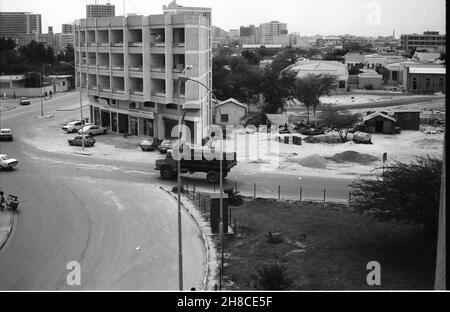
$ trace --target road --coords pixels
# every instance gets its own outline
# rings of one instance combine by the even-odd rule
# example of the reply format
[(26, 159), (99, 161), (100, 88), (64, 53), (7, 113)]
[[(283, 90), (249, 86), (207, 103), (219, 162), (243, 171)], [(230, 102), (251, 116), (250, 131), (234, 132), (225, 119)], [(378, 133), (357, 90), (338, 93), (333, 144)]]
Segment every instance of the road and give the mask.
[[(0, 172), (0, 187), (7, 193), (17, 194), (24, 201), (21, 206), (14, 232), (5, 248), (0, 253), (0, 289), (8, 290), (177, 290), (178, 281), (176, 205), (166, 205), (169, 199), (157, 188), (161, 185), (169, 187), (174, 185), (174, 181), (162, 181), (151, 163), (147, 164), (97, 159), (78, 155), (50, 153), (33, 148), (20, 140), (30, 123), (36, 122), (35, 117), (40, 115), (40, 103), (34, 100), (31, 106), (19, 108), (2, 114), (2, 128), (10, 127), (14, 130), (15, 142), (1, 142), (0, 152), (19, 158), (19, 168), (13, 172)], [(348, 200), (348, 185), (352, 180), (302, 176), (300, 181), (298, 176), (288, 174), (232, 171), (225, 182), (224, 187), (232, 187), (237, 183), (239, 191), (249, 196), (253, 195), (255, 182), (258, 197), (270, 196), (277, 197), (279, 184), (282, 198), (296, 199), (300, 197), (300, 186), (303, 199), (323, 199), (323, 189), (326, 188), (327, 200)], [(186, 289), (200, 286), (203, 278), (205, 263), (205, 252), (200, 232), (190, 217), (183, 213), (184, 276)], [(75, 104), (78, 100), (78, 94), (71, 93), (46, 102), (44, 112), (48, 115)], [(68, 286), (66, 282), (67, 271), (66, 266), (69, 261), (79, 261), (81, 265), (81, 286)], [(183, 176), (183, 183), (213, 192), (213, 187), (206, 182), (203, 174)]]
[[(19, 140), (29, 122), (40, 114), (40, 104), (34, 101), (30, 107), (22, 107), (2, 115), (2, 126), (14, 129), (14, 142), (1, 142), (0, 151), (19, 159), (19, 166), (17, 170), (0, 173), (1, 188), (8, 194), (13, 193), (26, 202), (21, 203), (13, 234), (5, 247), (0, 253), (0, 290), (178, 290), (178, 278), (177, 211), (175, 202), (170, 203), (170, 198), (147, 179), (131, 174), (121, 168), (112, 170), (117, 164), (71, 156), (46, 153), (32, 148)], [(184, 288), (201, 287), (204, 276), (205, 262), (205, 250), (200, 231), (190, 216), (183, 212), (184, 274)], [(81, 286), (70, 286), (65, 282), (69, 271), (65, 266), (72, 261), (78, 261), (81, 266)], [(73, 105), (77, 98), (74, 93), (45, 103), (46, 115), (63, 104)]]

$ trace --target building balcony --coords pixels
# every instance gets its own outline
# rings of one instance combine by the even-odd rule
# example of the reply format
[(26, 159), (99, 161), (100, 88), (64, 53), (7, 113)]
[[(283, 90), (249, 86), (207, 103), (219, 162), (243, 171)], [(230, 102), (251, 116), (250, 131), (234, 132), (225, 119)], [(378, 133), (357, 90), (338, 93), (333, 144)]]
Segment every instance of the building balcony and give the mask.
[(123, 47), (124, 45), (124, 43), (122, 42), (111, 42), (110, 45), (112, 47)]
[(165, 42), (163, 41), (155, 41), (150, 43), (151, 47), (165, 47)]
[(153, 96), (166, 97), (166, 91), (164, 90), (159, 90), (157, 91), (152, 91), (151, 94)]
[(129, 42), (128, 45), (130, 47), (141, 47), (143, 46), (142, 42)]
[(108, 47), (111, 45), (107, 42), (100, 42), (102, 43), (97, 43), (97, 46), (100, 47)]
[(113, 70), (119, 71), (123, 71), (124, 70), (124, 66), (122, 65), (112, 65), (111, 68)]
[(110, 69), (109, 65), (99, 65), (97, 66), (99, 70), (109, 70)]
[(141, 90), (130, 90), (130, 94), (134, 95), (143, 96), (144, 96), (144, 92)]
[(143, 71), (143, 67), (141, 66), (142, 67), (136, 66), (129, 66), (129, 71), (141, 72)]
[(172, 45), (175, 47), (185, 47), (185, 42), (176, 42)]
[(165, 73), (165, 67), (151, 67), (151, 72)]
[(112, 91), (112, 93), (118, 94), (125, 95), (125, 90), (123, 89), (113, 88)]

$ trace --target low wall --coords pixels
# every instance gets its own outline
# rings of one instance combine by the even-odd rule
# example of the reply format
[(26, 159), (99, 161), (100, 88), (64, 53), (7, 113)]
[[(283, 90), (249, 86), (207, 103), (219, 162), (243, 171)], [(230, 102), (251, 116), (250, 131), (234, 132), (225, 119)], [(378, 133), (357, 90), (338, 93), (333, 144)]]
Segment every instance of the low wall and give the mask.
[(15, 96), (16, 98), (25, 97), (40, 97), (43, 93), (47, 92), (47, 94), (51, 91), (55, 94), (53, 86), (47, 86), (43, 88), (15, 88), (1, 89), (0, 91), (0, 95), (3, 99), (6, 95), (7, 98), (11, 98)]

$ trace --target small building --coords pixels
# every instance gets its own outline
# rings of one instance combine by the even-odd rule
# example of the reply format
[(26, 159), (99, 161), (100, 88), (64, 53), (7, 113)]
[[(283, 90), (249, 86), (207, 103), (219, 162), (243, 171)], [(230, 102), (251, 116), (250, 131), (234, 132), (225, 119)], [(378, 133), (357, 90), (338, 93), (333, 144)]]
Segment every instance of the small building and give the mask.
[(390, 63), (383, 66), (382, 70), (383, 80), (385, 84), (392, 86), (401, 85), (403, 82), (403, 72), (405, 68), (405, 66), (418, 64), (422, 64), (418, 62), (410, 60), (405, 60), (405, 61)]
[(220, 126), (233, 125), (239, 125), (241, 120), (248, 112), (248, 105), (240, 102), (232, 98), (229, 99), (216, 104), (215, 109), (215, 123)]
[(345, 65), (347, 66), (347, 69), (349, 69), (354, 66), (361, 65), (363, 64), (364, 60), (364, 56), (363, 54), (355, 53), (347, 53), (344, 58)]
[(419, 64), (406, 66), (403, 72), (403, 90), (407, 92), (420, 93), (436, 93), (440, 92), (444, 94), (446, 93), (446, 69), (445, 65), (431, 64)]
[(397, 121), (397, 126), (401, 128), (403, 130), (410, 130), (419, 131), (420, 129), (420, 117), (421, 111), (411, 111), (406, 110), (404, 111), (395, 111), (393, 116)]
[(383, 112), (375, 112), (363, 117), (364, 128), (364, 132), (369, 133), (380, 133), (389, 134), (393, 133), (396, 125), (397, 120), (395, 118), (388, 115)]
[(66, 92), (70, 90), (71, 88), (71, 81), (73, 80), (73, 76), (69, 75), (51, 75), (49, 76), (50, 80), (50, 84), (53, 85), (53, 91), (54, 93), (59, 92)]
[(344, 64), (336, 61), (310, 60), (306, 61), (300, 61), (290, 66), (284, 70), (291, 70), (297, 73), (297, 78), (302, 78), (306, 77), (311, 74), (316, 75), (323, 74), (327, 74), (336, 76), (337, 80), (337, 84), (335, 93), (341, 94), (342, 93), (346, 93), (348, 90), (348, 84), (349, 74), (348, 70)]
[(379, 90), (382, 88), (383, 80), (383, 76), (374, 71), (366, 71), (358, 75), (358, 89), (375, 90)]

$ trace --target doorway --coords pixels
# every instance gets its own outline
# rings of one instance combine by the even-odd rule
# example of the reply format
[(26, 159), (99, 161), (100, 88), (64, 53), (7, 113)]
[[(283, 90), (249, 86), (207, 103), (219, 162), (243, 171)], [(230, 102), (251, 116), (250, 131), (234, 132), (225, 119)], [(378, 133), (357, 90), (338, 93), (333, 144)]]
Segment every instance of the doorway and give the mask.
[(380, 121), (376, 121), (375, 126), (375, 133), (382, 133), (383, 131), (384, 121), (382, 120), (378, 120)]

